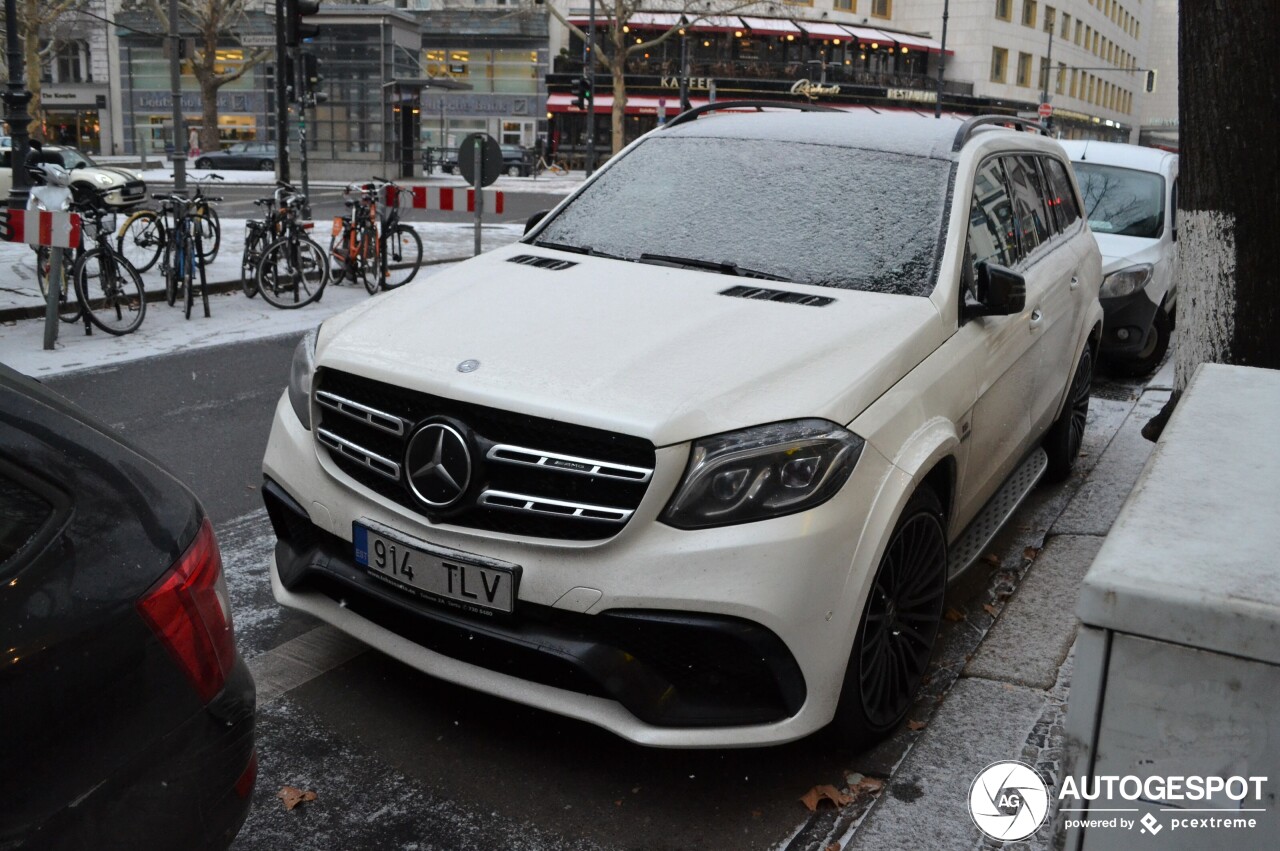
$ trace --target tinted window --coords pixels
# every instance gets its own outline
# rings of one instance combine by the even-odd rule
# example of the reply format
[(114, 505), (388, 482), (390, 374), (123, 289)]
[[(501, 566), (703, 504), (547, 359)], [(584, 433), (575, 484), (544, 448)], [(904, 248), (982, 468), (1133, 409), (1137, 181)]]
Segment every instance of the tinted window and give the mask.
[(0, 472), (0, 576), (13, 564), (54, 512), (52, 505), (40, 496)]
[(936, 256), (946, 202), (950, 164), (943, 160), (838, 146), (732, 138), (652, 136), (613, 163), (539, 233), (537, 244), (558, 244), (638, 261), (642, 254), (660, 254), (716, 264), (729, 263), (787, 280), (818, 285), (908, 295), (927, 295), (934, 287)]
[(1159, 238), (1163, 231), (1164, 205), (1164, 179), (1159, 174), (1077, 161), (1074, 165), (1081, 188), (1085, 210), (1090, 226), (1095, 232), (1152, 238)]
[(1058, 160), (1046, 156), (1041, 162), (1047, 177), (1050, 189), (1049, 202), (1057, 217), (1060, 229), (1064, 231), (1080, 218), (1080, 210), (1065, 165)]
[(1012, 207), (1005, 185), (999, 160), (991, 159), (982, 165), (975, 177), (974, 194), (969, 215), (968, 249), (972, 279), (976, 281), (978, 264), (985, 262), (1003, 266), (1011, 266), (1017, 260), (1017, 252)]
[(1022, 256), (1028, 256), (1051, 235), (1049, 215), (1034, 158), (1025, 156), (1008, 156), (1003, 158), (1014, 208)]

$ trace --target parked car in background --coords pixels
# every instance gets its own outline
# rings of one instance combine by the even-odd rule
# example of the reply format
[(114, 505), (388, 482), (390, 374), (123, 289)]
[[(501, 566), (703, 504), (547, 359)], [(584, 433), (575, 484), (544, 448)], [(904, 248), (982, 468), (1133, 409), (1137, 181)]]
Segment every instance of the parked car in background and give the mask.
[(639, 744), (673, 747), (763, 746), (798, 739), (830, 725), (848, 747), (862, 748), (894, 731), (908, 715), (930, 663), (948, 583), (970, 567), (1038, 479), (1067, 477), (1081, 448), (1101, 319), (1099, 258), (1063, 148), (1045, 136), (1003, 128), (1009, 117), (950, 118), (785, 109), (755, 113), (729, 101), (686, 113), (627, 146), (551, 213), (533, 217), (524, 238), (325, 322), (299, 344), (264, 457), (264, 498), (278, 541), (270, 575), (277, 600), (326, 621), (415, 668), (467, 687), (594, 723)]
[(194, 162), (194, 167), (201, 169), (252, 170), (271, 171), (275, 169), (277, 153), (275, 145), (270, 143), (248, 141), (234, 143), (222, 151), (202, 153)]
[[(509, 176), (529, 176), (533, 173), (534, 162), (532, 150), (513, 144), (500, 144), (503, 161), (503, 173)], [(457, 149), (447, 149), (440, 154), (439, 164), (442, 171), (447, 174), (453, 174), (458, 172)]]
[[(136, 172), (123, 168), (98, 164), (90, 156), (75, 148), (49, 144), (42, 147), (43, 153), (55, 155), (69, 172), (72, 188), (89, 188), (95, 193), (101, 192), (106, 203), (116, 207), (127, 208), (140, 203), (147, 198), (146, 184)], [(7, 198), (12, 186), (11, 151), (7, 136), (0, 143), (0, 197)]]
[(226, 849), (247, 816), (257, 766), (254, 738), (255, 687), (247, 666), (237, 653), (219, 551), (209, 522), (195, 496), (153, 459), (119, 438), (109, 429), (40, 384), (0, 365), (0, 660), (0, 711), (4, 739), (0, 759), (0, 849), (138, 848), (155, 849)]
[(1063, 141), (1063, 147), (1071, 157), (1084, 200), (1087, 217), (1102, 254), (1104, 278), (1100, 295), (1105, 314), (1102, 354), (1111, 370), (1127, 376), (1146, 376), (1158, 366), (1167, 351), (1173, 325), (1176, 300), (1177, 230), (1176, 222), (1178, 155), (1166, 151), (1133, 145), (1092, 141)]

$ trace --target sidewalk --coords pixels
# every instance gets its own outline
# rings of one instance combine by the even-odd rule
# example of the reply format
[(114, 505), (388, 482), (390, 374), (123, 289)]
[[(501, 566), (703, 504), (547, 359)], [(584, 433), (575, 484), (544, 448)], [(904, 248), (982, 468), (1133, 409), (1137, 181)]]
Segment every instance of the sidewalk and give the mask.
[(971, 783), (983, 768), (1002, 759), (1018, 759), (1037, 768), (1043, 777), (1056, 783), (1063, 756), (1063, 725), (1072, 674), (1078, 588), (1155, 445), (1141, 437), (1141, 427), (1162, 408), (1172, 389), (1173, 363), (1171, 357), (1145, 387), (1106, 382), (1095, 390), (1078, 472), (1062, 485), (1038, 488), (988, 549), (989, 553), (952, 592), (931, 678), (913, 713), (911, 727), (875, 749), (852, 759), (845, 783), (853, 785), (860, 775), (886, 780), (880, 794), (837, 811), (821, 810), (783, 847), (788, 851), (938, 849), (1048, 849), (1054, 840), (1052, 816), (1030, 840), (1006, 844), (984, 839), (970, 817), (967, 803)]

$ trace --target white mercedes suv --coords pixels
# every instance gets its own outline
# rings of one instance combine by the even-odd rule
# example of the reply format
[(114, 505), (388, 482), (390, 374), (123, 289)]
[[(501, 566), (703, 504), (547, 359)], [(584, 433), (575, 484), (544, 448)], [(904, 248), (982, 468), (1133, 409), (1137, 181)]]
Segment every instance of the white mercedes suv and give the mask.
[(1099, 251), (1080, 213), (1079, 193), (1061, 146), (1000, 118), (948, 119), (791, 109), (758, 110), (723, 103), (689, 112), (634, 142), (550, 213), (533, 219), (523, 239), (330, 319), (300, 343), (264, 456), (264, 496), (278, 539), (270, 578), (278, 602), (311, 613), (413, 667), (452, 682), (599, 725), (637, 743), (675, 748), (762, 745), (797, 739), (829, 725), (856, 747), (888, 734), (904, 719), (931, 657), (948, 581), (968, 566), (1040, 475), (1066, 476), (1080, 448), (1101, 324)]

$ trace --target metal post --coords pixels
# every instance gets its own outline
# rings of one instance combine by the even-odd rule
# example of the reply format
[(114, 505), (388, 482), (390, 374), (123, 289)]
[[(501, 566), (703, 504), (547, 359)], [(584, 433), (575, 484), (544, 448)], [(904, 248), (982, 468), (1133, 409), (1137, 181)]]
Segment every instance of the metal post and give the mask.
[(145, 153), (137, 151), (137, 126), (135, 105), (132, 54), (132, 46), (125, 46), (126, 55), (129, 109), (129, 120), (131, 128), (128, 137), (132, 140), (135, 147), (135, 154), (139, 154), (140, 170), (146, 169)]
[(474, 256), (478, 256), (482, 250), (482, 229), (483, 199), (482, 181), (483, 173), (483, 157), (485, 136), (475, 136), (474, 153), (473, 187), (475, 200), (474, 209)]
[[(12, 179), (8, 205), (9, 210), (25, 210), (28, 204), (30, 180), (25, 168), (29, 146), (29, 125), (31, 118), (27, 110), (32, 95), (23, 85), (23, 57), (19, 40), (16, 0), (5, 0), (6, 42), (8, 65), (8, 86), (4, 96), (6, 107), (6, 119), (11, 139), (11, 167)], [(47, 281), (48, 291), (43, 348), (49, 350), (54, 348), (58, 331), (57, 307), (59, 290), (54, 287), (51, 281)]]
[(690, 110), (689, 91), (689, 72), (687, 34), (684, 28), (681, 28), (681, 70), (679, 84), (680, 112)]
[(295, 85), (295, 92), (297, 96), (298, 125), (300, 148), (300, 167), (301, 189), (304, 196), (308, 196), (308, 201), (304, 208), (303, 215), (310, 219), (307, 138), (306, 109), (311, 95), (309, 88), (309, 82), (306, 78), (305, 64), (302, 60), (300, 48), (292, 51), (296, 76)]
[[(1049, 27), (1049, 34), (1046, 61), (1046, 70), (1041, 103), (1045, 104), (1050, 103), (1049, 98), (1049, 84), (1052, 73), (1052, 50), (1055, 20)], [(1052, 125), (1052, 117), (1050, 116), (1042, 119), (1042, 123), (1046, 132), (1049, 131)]]
[(169, 0), (169, 10), (170, 84), (172, 100), (173, 142), (171, 160), (174, 170), (174, 193), (183, 193), (186, 188), (186, 175), (187, 143), (181, 101), (179, 42), (179, 0)]
[(944, 0), (942, 23), (941, 47), (939, 55), (937, 84), (935, 106), (935, 118), (940, 118), (941, 112), (941, 105), (943, 96), (947, 30), (949, 15), (949, 0)]
[(276, 135), (278, 179), (289, 183), (288, 130), (288, 108), (286, 88), (287, 59), (288, 55), (285, 34), (285, 0), (275, 0), (276, 22), (276, 59), (275, 82), (276, 117)]
[[(588, 176), (593, 173), (595, 165), (595, 146), (594, 127), (596, 119), (594, 107), (594, 96), (596, 80), (595, 68), (596, 64), (594, 57), (595, 49), (594, 39), (595, 35), (595, 13), (596, 7), (595, 0), (590, 0), (589, 11), (589, 25), (584, 74), (590, 81), (590, 87), (586, 104), (586, 115), (587, 127), (586, 138), (585, 171)], [(622, 57), (614, 57), (618, 61), (622, 61)]]

